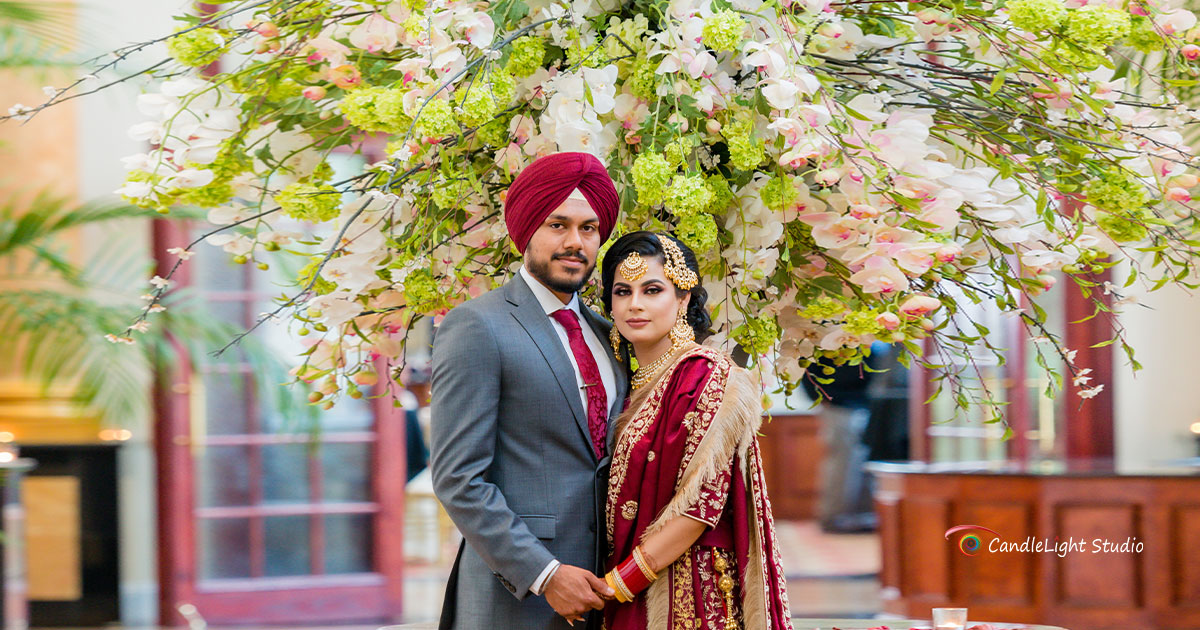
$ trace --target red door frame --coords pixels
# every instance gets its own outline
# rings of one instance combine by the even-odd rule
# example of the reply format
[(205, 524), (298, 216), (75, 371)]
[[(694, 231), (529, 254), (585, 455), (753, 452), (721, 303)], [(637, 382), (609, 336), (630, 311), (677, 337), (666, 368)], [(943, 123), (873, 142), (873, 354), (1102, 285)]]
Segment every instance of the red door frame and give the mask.
[[(200, 581), (197, 567), (195, 470), (192, 447), (189, 386), (193, 372), (186, 362), (171, 366), (170, 375), (155, 387), (155, 425), (158, 514), (160, 623), (165, 626), (187, 625), (177, 608), (192, 603), (207, 620), (215, 624), (337, 623), (359, 621), (397, 621), (402, 613), (405, 443), (404, 411), (391, 404), (398, 386), (387, 380), (388, 394), (371, 400), (375, 419), (375, 441), (370, 468), (375, 513), (372, 554), (373, 573), (366, 574)], [(178, 221), (156, 220), (151, 228), (154, 252), (188, 245), (187, 226)], [(186, 264), (174, 276), (177, 285), (188, 284), (191, 276)], [(174, 262), (158, 258), (156, 272), (164, 277)]]

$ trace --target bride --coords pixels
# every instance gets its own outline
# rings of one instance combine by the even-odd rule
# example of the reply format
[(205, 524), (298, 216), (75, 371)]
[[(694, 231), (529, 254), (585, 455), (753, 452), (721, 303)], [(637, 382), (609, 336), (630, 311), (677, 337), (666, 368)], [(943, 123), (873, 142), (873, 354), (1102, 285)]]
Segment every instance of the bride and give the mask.
[(782, 630), (791, 628), (786, 589), (756, 435), (761, 422), (761, 392), (748, 371), (738, 367), (726, 353), (696, 343), (708, 336), (711, 322), (705, 304), (708, 295), (699, 282), (695, 254), (673, 237), (641, 231), (620, 238), (603, 258), (603, 301), (615, 325), (610, 341), (617, 356), (628, 367), (631, 349), (639, 367), (632, 375), (632, 393), (626, 409), (617, 422), (606, 514), (608, 550), (605, 579), (616, 594), (603, 611), (607, 630)]

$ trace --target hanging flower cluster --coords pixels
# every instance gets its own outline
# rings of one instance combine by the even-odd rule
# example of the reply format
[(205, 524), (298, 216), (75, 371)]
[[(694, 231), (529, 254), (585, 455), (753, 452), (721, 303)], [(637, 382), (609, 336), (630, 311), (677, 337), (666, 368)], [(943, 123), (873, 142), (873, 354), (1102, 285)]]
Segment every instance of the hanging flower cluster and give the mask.
[[(954, 323), (962, 295), (1014, 312), (1065, 273), (1086, 288), (1100, 285), (1097, 275), (1125, 256), (1151, 252), (1156, 258), (1129, 278), (1174, 278), (1192, 269), (1199, 245), (1191, 196), (1199, 180), (1183, 131), (1200, 116), (1177, 99), (1194, 81), (1200, 33), (1190, 12), (1143, 0), (935, 0), (927, 2), (800, 0), (363, 0), (276, 0), (229, 3), (169, 39), (171, 77), (137, 102), (149, 119), (131, 131), (155, 149), (126, 159), (130, 177), (120, 193), (135, 203), (164, 211), (180, 204), (204, 206), (219, 229), (210, 239), (242, 262), (262, 262), (280, 250), (303, 258), (292, 294), (281, 305), (320, 337), (301, 376), (331, 394), (375, 357), (401, 360), (403, 333), (421, 316), (435, 316), (504, 282), (519, 260), (505, 236), (501, 214), (505, 188), (526, 163), (552, 151), (588, 151), (605, 160), (622, 196), (622, 230), (671, 230), (698, 253), (719, 339), (769, 361), (787, 389), (817, 360), (858, 363), (874, 339), (903, 343), (915, 355), (925, 337), (967, 354), (980, 337)], [(366, 154), (370, 166), (336, 181), (328, 159), (336, 151)], [(296, 219), (311, 223), (317, 238), (304, 242), (278, 226)], [(1044, 313), (1019, 311), (1027, 326), (1044, 335)], [(206, 75), (184, 69), (210, 64), (221, 54), (220, 70)]]

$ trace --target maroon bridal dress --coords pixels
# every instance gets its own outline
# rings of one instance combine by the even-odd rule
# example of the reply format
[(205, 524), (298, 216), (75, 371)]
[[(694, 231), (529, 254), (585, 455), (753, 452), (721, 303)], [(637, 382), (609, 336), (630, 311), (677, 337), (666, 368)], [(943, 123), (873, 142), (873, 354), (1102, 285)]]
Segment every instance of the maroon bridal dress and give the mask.
[[(656, 379), (635, 391), (618, 424), (607, 500), (606, 521), (609, 554), (605, 570), (611, 570), (632, 554), (634, 547), (674, 517), (685, 515), (707, 524), (703, 535), (678, 559), (659, 573), (659, 579), (629, 603), (610, 602), (604, 612), (606, 630), (727, 630), (791, 630), (785, 581), (756, 436), (762, 417), (761, 392), (751, 375), (718, 350), (693, 344), (683, 350)], [(732, 578), (734, 586), (728, 594), (718, 587), (722, 574)]]

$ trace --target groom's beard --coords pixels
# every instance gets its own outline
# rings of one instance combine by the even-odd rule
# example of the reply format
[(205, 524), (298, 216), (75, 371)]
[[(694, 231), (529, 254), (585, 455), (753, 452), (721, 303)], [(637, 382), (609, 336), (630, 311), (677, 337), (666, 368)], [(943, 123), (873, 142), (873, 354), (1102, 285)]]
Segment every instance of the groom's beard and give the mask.
[[(594, 270), (594, 264), (590, 264), (586, 256), (581, 251), (566, 251), (552, 255), (550, 261), (545, 262), (533, 260), (527, 260), (527, 267), (532, 275), (553, 291), (566, 294), (571, 294), (576, 292), (584, 286)], [(555, 274), (551, 266), (551, 262), (563, 258), (575, 259), (583, 262), (586, 266), (579, 278)]]

